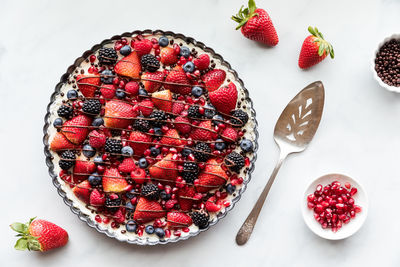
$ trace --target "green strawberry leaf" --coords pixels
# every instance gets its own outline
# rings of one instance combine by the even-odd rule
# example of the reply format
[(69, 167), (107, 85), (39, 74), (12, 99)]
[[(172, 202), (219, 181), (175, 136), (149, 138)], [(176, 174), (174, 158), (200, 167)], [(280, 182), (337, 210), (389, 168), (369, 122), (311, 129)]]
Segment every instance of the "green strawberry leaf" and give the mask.
[(14, 246), (15, 249), (18, 250), (26, 250), (28, 247), (28, 242), (27, 238), (23, 237), (25, 238), (22, 238), (18, 239), (15, 245)]
[(245, 8), (242, 6), (237, 14), (231, 17), (231, 19), (240, 24), (236, 27), (236, 30), (240, 29), (240, 28), (246, 24), (249, 19), (255, 16), (259, 16), (259, 14), (254, 12), (257, 8), (254, 0), (249, 0), (248, 5), (249, 6)]
[(37, 238), (38, 237), (31, 237), (29, 240), (28, 244), (27, 245), (28, 250), (39, 251), (41, 248), (41, 246)]
[(11, 229), (17, 232), (22, 234), (26, 234), (28, 230), (28, 226), (26, 224), (15, 222), (17, 223), (14, 223), (10, 225)]

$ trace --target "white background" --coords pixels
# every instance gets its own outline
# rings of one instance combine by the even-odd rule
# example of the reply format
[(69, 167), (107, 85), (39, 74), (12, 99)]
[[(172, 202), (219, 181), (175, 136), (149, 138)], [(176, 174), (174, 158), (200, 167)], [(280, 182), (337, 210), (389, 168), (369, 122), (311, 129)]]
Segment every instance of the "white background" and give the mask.
[[(1, 175), (0, 266), (285, 266), (400, 266), (399, 194), (400, 190), (399, 168), (400, 156), (400, 96), (384, 90), (372, 79), (371, 60), (377, 45), (384, 37), (400, 30), (400, 0), (323, 1), (258, 0), (258, 6), (263, 7), (270, 13), (280, 38), (279, 44), (273, 48), (266, 48), (244, 38), (239, 32), (234, 30), (235, 24), (230, 18), (246, 0), (171, 1), (27, 1), (1, 0), (0, 5), (0, 148)], [(260, 132), (258, 159), (252, 181), (242, 199), (231, 213), (214, 227), (197, 237), (177, 244), (155, 247), (141, 247), (120, 243), (96, 232), (78, 219), (61, 200), (51, 182), (44, 160), (42, 140), (43, 119), (50, 95), (59, 79), (73, 61), (92, 45), (116, 34), (145, 28), (170, 30), (191, 36), (213, 48), (232, 64), (244, 81), (254, 101)], [(273, 168), (279, 152), (272, 138), (273, 127), (280, 113), (290, 99), (307, 84), (316, 80), (322, 80), (326, 90), (326, 104), (320, 128), (308, 150), (301, 154), (291, 156), (283, 166), (270, 193), (251, 239), (245, 247), (238, 247), (234, 241), (235, 234), (255, 202)], [(332, 171), (347, 174), (359, 180), (368, 192), (370, 203), (368, 218), (359, 232), (347, 240), (333, 242), (321, 239), (310, 232), (302, 220), (299, 204), (304, 190), (310, 180)], [(66, 247), (46, 254), (22, 252), (13, 250), (15, 239), (8, 225), (15, 221), (25, 221), (32, 216), (40, 216), (67, 228), (71, 240)], [(317, 26), (334, 47), (336, 56), (334, 60), (328, 59), (308, 71), (302, 71), (297, 67), (298, 54), (309, 25)]]

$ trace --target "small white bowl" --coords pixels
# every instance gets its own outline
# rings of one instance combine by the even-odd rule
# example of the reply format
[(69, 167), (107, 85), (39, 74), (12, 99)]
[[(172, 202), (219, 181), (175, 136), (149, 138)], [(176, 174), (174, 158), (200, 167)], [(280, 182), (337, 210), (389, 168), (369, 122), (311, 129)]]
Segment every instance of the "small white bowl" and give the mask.
[(383, 82), (381, 78), (377, 75), (377, 73), (375, 69), (375, 62), (376, 56), (379, 51), (379, 50), (386, 42), (391, 40), (393, 39), (400, 40), (400, 34), (394, 34), (390, 36), (385, 38), (382, 42), (379, 43), (378, 47), (375, 51), (373, 58), (371, 67), (373, 74), (374, 79), (377, 81), (380, 86), (392, 92), (400, 93), (400, 87), (392, 86), (389, 85)]
[[(331, 240), (338, 240), (343, 239), (349, 237), (359, 230), (363, 224), (367, 216), (368, 208), (368, 199), (365, 191), (361, 185), (355, 180), (347, 176), (340, 174), (329, 174), (318, 178), (310, 183), (305, 192), (303, 198), (301, 202), (301, 206), (303, 218), (307, 226), (317, 235), (323, 238)], [(315, 191), (318, 184), (324, 186), (333, 182), (334, 181), (339, 181), (343, 186), (345, 182), (349, 182), (352, 186), (357, 188), (357, 193), (353, 196), (356, 205), (361, 206), (362, 210), (361, 212), (357, 213), (355, 218), (351, 219), (349, 223), (343, 225), (337, 232), (333, 232), (330, 228), (323, 229), (320, 223), (315, 220), (314, 215), (314, 210), (307, 208), (307, 196)]]

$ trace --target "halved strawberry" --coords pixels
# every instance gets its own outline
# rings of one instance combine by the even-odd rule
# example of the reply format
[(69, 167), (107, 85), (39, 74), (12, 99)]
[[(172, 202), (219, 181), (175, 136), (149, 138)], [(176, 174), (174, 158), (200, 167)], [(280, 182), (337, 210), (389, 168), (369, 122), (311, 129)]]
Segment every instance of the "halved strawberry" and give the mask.
[(83, 75), (81, 74), (76, 77), (76, 82), (78, 87), (82, 94), (86, 97), (94, 97), (95, 92), (100, 84), (101, 79), (99, 75)]
[(157, 181), (157, 182), (164, 183), (173, 184), (178, 175), (178, 171), (177, 164), (175, 160), (173, 160), (173, 154), (169, 154), (166, 156), (160, 161), (156, 163), (148, 169), (151, 176), (151, 178)]
[(210, 190), (218, 188), (224, 184), (225, 184), (228, 179), (228, 177), (226, 173), (222, 168), (220, 163), (218, 163), (215, 159), (211, 159), (206, 162), (206, 166), (204, 170), (199, 174), (197, 183), (195, 185), (197, 192), (204, 193), (210, 191)]
[(235, 142), (238, 138), (238, 134), (235, 129), (232, 128), (232, 127), (229, 127), (225, 128), (221, 135), (222, 139), (229, 143), (231, 143)]
[(106, 138), (105, 134), (101, 133), (100, 133), (96, 130), (94, 130), (90, 132), (88, 136), (89, 136), (89, 144), (94, 148), (100, 148), (104, 146), (106, 142)]
[(191, 186), (185, 186), (178, 191), (178, 199), (180, 207), (182, 211), (189, 211), (192, 209), (195, 193), (196, 195), (195, 189)]
[(141, 197), (138, 202), (135, 210), (133, 219), (138, 222), (140, 223), (144, 223), (160, 218), (164, 217), (166, 214), (166, 212), (157, 201), (150, 201), (143, 197)]
[(118, 169), (120, 172), (129, 173), (135, 170), (136, 166), (135, 167), (135, 163), (133, 159), (128, 157), (129, 158), (124, 158), (124, 160), (119, 164)]
[(148, 135), (139, 131), (132, 131), (129, 137), (128, 144), (128, 145), (132, 147), (133, 148), (135, 157), (139, 157), (143, 155), (144, 151), (149, 148), (152, 143), (152, 138)]
[(224, 81), (226, 77), (226, 73), (224, 70), (218, 69), (213, 69), (205, 74), (201, 77), (206, 87), (209, 92), (212, 92), (219, 88)]
[(176, 129), (169, 129), (163, 136), (160, 141), (161, 144), (167, 146), (174, 147), (179, 146), (183, 144), (183, 140), (181, 140), (180, 136)]
[(95, 189), (91, 192), (90, 197), (90, 202), (89, 200), (90, 205), (96, 207), (103, 206), (105, 203), (106, 197), (105, 199), (105, 194), (100, 192), (99, 190)]
[(140, 112), (141, 110), (142, 115), (146, 117), (150, 115), (152, 112), (154, 107), (154, 103), (149, 99), (145, 99), (136, 105), (140, 106), (139, 107)]
[(136, 52), (138, 55), (140, 57), (146, 54), (149, 54), (151, 51), (153, 47), (152, 41), (148, 39), (144, 39), (142, 40), (137, 40), (133, 43), (133, 47)]
[(195, 58), (193, 61), (194, 65), (200, 70), (204, 70), (207, 69), (210, 63), (210, 57), (206, 54), (202, 54), (197, 57), (199, 58)]
[(50, 145), (50, 149), (53, 151), (70, 150), (72, 150), (76, 148), (76, 146), (67, 139), (62, 133), (58, 132), (57, 132), (54, 137)]
[(170, 47), (165, 47), (161, 49), (160, 52), (161, 63), (165, 65), (172, 65), (177, 63), (178, 59), (178, 57), (174, 49)]
[(114, 98), (116, 90), (116, 86), (113, 84), (102, 84), (100, 90), (101, 94), (104, 98), (105, 99), (110, 99)]
[(190, 82), (187, 77), (181, 66), (176, 66), (170, 71), (165, 80), (164, 88), (169, 90), (175, 93), (178, 93), (182, 95), (187, 95), (191, 93), (192, 88)]
[(86, 180), (89, 176), (91, 174), (96, 171), (96, 166), (94, 162), (92, 161), (88, 161), (83, 159), (80, 159), (76, 160), (73, 170), (73, 182), (75, 183), (79, 183), (84, 180)]
[(141, 67), (140, 60), (136, 52), (134, 50), (131, 54), (127, 56), (122, 59), (115, 65), (114, 70), (116, 74), (134, 79), (139, 79), (140, 77)]
[(81, 144), (86, 138), (89, 132), (89, 127), (91, 124), (92, 119), (85, 115), (79, 115), (69, 120), (64, 123), (61, 129), (61, 131), (70, 142), (77, 145)]
[(132, 124), (134, 119), (139, 113), (134, 109), (134, 106), (125, 102), (117, 100), (111, 100), (106, 103), (105, 108), (104, 122), (106, 127), (115, 128), (125, 128)]
[(165, 73), (161, 71), (157, 71), (155, 72), (146, 72), (142, 74), (141, 80), (146, 90), (150, 93), (152, 93), (158, 90), (162, 85), (162, 83), (165, 77)]
[(190, 137), (194, 140), (205, 141), (209, 141), (214, 139), (215, 133), (213, 129), (212, 128), (212, 124), (210, 120), (206, 120), (208, 121), (203, 121), (197, 126), (193, 126), (192, 133), (191, 131)]
[(171, 228), (177, 228), (188, 227), (193, 223), (191, 217), (188, 215), (184, 213), (180, 212), (168, 212), (167, 215), (167, 226)]
[(229, 115), (230, 111), (234, 109), (235, 109), (237, 100), (238, 93), (235, 84), (231, 82), (226, 86), (220, 88), (210, 93), (209, 94), (210, 101), (213, 106), (221, 113)]
[(175, 128), (181, 133), (184, 134), (190, 133), (191, 131), (191, 125), (189, 120), (187, 117), (183, 117), (179, 116), (180, 117), (176, 117), (174, 121)]
[(122, 177), (117, 168), (110, 168), (105, 170), (102, 180), (104, 193), (105, 192), (111, 192), (118, 193), (123, 192), (127, 190), (131, 187), (128, 183), (126, 179)]
[(85, 180), (74, 187), (72, 190), (76, 197), (82, 201), (88, 204), (89, 203), (90, 195), (90, 191), (91, 187), (88, 181), (86, 180)]
[(162, 90), (164, 91), (159, 91), (152, 94), (152, 100), (154, 104), (157, 108), (166, 112), (171, 112), (172, 108), (172, 95), (170, 91), (168, 90)]

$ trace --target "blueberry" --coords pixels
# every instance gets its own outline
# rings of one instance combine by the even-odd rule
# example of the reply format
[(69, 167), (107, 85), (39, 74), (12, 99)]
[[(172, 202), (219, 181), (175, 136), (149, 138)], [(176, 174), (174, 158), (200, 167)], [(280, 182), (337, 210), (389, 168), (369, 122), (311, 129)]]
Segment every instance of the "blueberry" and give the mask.
[(121, 154), (123, 154), (125, 156), (133, 156), (134, 152), (132, 148), (129, 146), (124, 146), (121, 150)]
[(193, 96), (198, 97), (199, 97), (203, 94), (203, 90), (202, 88), (198, 86), (195, 86), (193, 87), (191, 92)]
[(93, 159), (95, 160), (93, 160), (96, 165), (99, 165), (104, 163), (104, 162), (101, 156), (98, 156)]
[(227, 190), (228, 194), (233, 194), (235, 192), (236, 188), (236, 186), (229, 183), (226, 187), (226, 192)]
[(139, 162), (139, 167), (143, 169), (147, 167), (148, 165), (148, 163), (146, 159), (144, 158), (140, 158), (138, 164)]
[(165, 47), (168, 46), (169, 42), (168, 38), (164, 36), (163, 36), (161, 37), (160, 37), (158, 42), (161, 47)]
[(161, 199), (166, 201), (170, 199), (171, 198), (171, 194), (167, 194), (165, 190), (164, 190), (160, 192), (160, 197)]
[(125, 194), (128, 199), (131, 199), (135, 197), (136, 196), (135, 192), (136, 192), (133, 188), (131, 191), (127, 192), (125, 193), (127, 194)]
[(102, 177), (97, 174), (99, 173), (94, 173), (88, 177), (88, 181), (90, 185), (94, 187), (95, 186), (97, 186), (101, 184), (102, 182)]
[(188, 148), (184, 148), (181, 152), (182, 156), (184, 157), (188, 157), (193, 151), (192, 150)]
[(224, 120), (222, 116), (218, 114), (214, 116), (213, 115), (213, 119), (212, 121), (214, 125), (217, 125), (224, 122)]
[(116, 94), (117, 98), (121, 99), (125, 98), (126, 94), (126, 93), (123, 89), (119, 88), (116, 90), (115, 96)]
[(186, 62), (183, 66), (183, 70), (186, 72), (192, 73), (194, 71), (195, 67), (194, 63), (190, 61)]
[(131, 49), (130, 45), (126, 45), (124, 46), (120, 49), (120, 51), (121, 55), (126, 56), (127, 56), (131, 53)]
[(240, 144), (241, 149), (245, 152), (252, 152), (253, 150), (253, 144), (250, 140), (246, 139), (243, 139)]
[(60, 127), (62, 126), (63, 122), (64, 121), (60, 118), (56, 118), (53, 123), (53, 125), (55, 128)]
[(128, 222), (127, 220), (126, 227), (126, 231), (131, 232), (136, 232), (137, 226), (136, 222), (133, 220), (129, 220)]
[(161, 228), (155, 228), (154, 231), (156, 235), (160, 238), (164, 238), (165, 234), (165, 231)]
[(101, 81), (106, 84), (112, 84), (113, 82), (114, 77), (113, 76), (113, 72), (111, 70), (105, 69), (105, 70), (101, 72)]
[(137, 207), (134, 205), (133, 205), (129, 200), (125, 205), (125, 208), (129, 210), (133, 210)]
[(98, 127), (104, 124), (104, 122), (103, 118), (95, 118), (92, 123), (92, 126), (96, 126)]
[(156, 157), (161, 153), (160, 149), (155, 147), (151, 147), (150, 150), (151, 155), (152, 157)]
[(154, 134), (157, 136), (162, 136), (163, 134), (162, 130), (160, 129), (162, 128), (155, 127), (154, 130)]
[(141, 88), (140, 88), (138, 93), (140, 97), (141, 96), (148, 96), (148, 93), (145, 89)]
[(221, 139), (217, 139), (215, 142), (215, 149), (219, 150), (220, 151), (224, 150), (226, 147), (226, 146), (225, 142)]
[(145, 228), (145, 232), (148, 234), (153, 234), (155, 231), (154, 227), (151, 225), (147, 225)]
[(78, 96), (78, 94), (76, 90), (69, 90), (67, 93), (67, 98), (70, 99), (76, 99)]
[(186, 58), (188, 58), (190, 55), (190, 49), (188, 47), (182, 46), (180, 49), (180, 55)]
[(93, 157), (96, 153), (96, 150), (91, 146), (87, 144), (83, 146), (82, 152), (85, 157), (89, 158)]
[(206, 118), (211, 119), (216, 115), (216, 111), (215, 107), (209, 104), (205, 104), (207, 105), (204, 105), (204, 114)]

